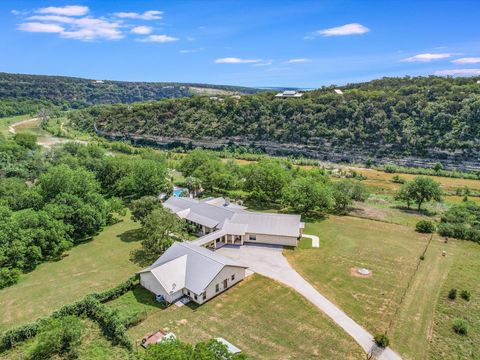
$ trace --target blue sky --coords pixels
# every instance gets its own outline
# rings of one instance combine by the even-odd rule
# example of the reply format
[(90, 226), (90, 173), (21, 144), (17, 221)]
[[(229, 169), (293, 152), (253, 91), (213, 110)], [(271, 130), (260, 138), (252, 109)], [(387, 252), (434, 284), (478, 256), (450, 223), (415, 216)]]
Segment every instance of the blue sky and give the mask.
[(1, 0), (0, 5), (0, 71), (23, 73), (61, 75), (121, 80), (198, 82), (252, 86), (288, 86), (312, 88), (324, 85), (363, 81), (384, 76), (422, 75), (480, 75), (480, 3), (476, 1), (406, 1), (304, 1), (298, 0), (178, 1), (127, 1), (123, 0), (83, 1), (23, 1)]

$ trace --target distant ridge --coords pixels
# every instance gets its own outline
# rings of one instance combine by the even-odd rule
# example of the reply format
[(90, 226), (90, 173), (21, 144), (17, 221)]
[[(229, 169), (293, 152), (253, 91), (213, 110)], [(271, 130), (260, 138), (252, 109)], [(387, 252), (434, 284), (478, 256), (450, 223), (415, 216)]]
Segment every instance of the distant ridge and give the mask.
[(23, 99), (46, 100), (51, 101), (56, 104), (61, 104), (66, 102), (73, 103), (73, 107), (83, 107), (88, 105), (99, 104), (127, 103), (157, 100), (169, 98), (189, 97), (197, 93), (209, 95), (220, 94), (253, 94), (262, 90), (248, 87), (196, 83), (160, 82), (121, 81), (102, 79), (89, 79), (77, 77), (42, 75), (19, 74), (0, 72), (0, 99)]

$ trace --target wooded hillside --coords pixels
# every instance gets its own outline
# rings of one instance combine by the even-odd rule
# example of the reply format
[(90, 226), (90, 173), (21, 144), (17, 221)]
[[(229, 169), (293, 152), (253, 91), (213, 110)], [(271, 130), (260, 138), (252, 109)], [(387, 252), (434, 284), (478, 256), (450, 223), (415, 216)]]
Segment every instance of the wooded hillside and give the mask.
[(97, 80), (59, 76), (30, 75), (20, 74), (0, 73), (0, 105), (7, 101), (28, 100), (32, 101), (47, 100), (56, 105), (64, 105), (75, 108), (79, 108), (94, 104), (128, 103), (172, 98), (187, 97), (192, 96), (191, 86), (197, 89), (212, 89), (242, 93), (255, 93), (258, 89), (231, 86), (199, 84), (156, 82), (134, 82)]
[(239, 99), (227, 96), (220, 100), (203, 97), (195, 97), (187, 99), (174, 99), (130, 105), (97, 106), (74, 113), (71, 117), (73, 124), (81, 129), (93, 131), (94, 125), (102, 132), (130, 135), (168, 137), (172, 138), (241, 140), (255, 142), (267, 141), (282, 144), (307, 145), (313, 148), (340, 151), (353, 149), (376, 155), (398, 155), (431, 156), (435, 154), (446, 157), (456, 153), (466, 158), (473, 158), (479, 149), (480, 129), (480, 85), (475, 78), (406, 77), (402, 78), (386, 78), (365, 83), (348, 85), (341, 88), (345, 94), (339, 95), (333, 91), (334, 87), (326, 87), (305, 93), (301, 98), (275, 98), (273, 93), (262, 93), (243, 97)]

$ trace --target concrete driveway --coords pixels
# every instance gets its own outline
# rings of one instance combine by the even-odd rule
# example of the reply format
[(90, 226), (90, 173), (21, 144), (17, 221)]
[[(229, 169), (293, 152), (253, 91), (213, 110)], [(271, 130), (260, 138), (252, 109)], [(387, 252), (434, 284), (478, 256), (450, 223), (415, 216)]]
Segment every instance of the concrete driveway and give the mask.
[(292, 288), (302, 295), (328, 316), (351, 336), (352, 336), (367, 353), (374, 351), (378, 360), (402, 360), (399, 355), (389, 348), (382, 350), (376, 347), (373, 341), (373, 336), (353, 320), (335, 305), (322, 295), (291, 267), (287, 260), (283, 255), (283, 248), (279, 246), (248, 244), (250, 245), (236, 246), (227, 245), (215, 251), (222, 255), (233, 259), (249, 267), (255, 272), (264, 276), (271, 278)]

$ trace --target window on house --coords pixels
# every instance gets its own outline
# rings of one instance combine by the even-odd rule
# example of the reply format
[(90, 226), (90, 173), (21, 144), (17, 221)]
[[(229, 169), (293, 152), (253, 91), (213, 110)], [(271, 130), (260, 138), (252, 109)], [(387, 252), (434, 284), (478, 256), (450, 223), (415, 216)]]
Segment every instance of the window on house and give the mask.
[(234, 274), (231, 276), (231, 280), (234, 281), (235, 279), (235, 274)]
[(228, 279), (225, 279), (223, 282), (223, 286), (225, 290), (228, 286)]
[(216, 284), (216, 288), (215, 286), (216, 292), (219, 292), (220, 289), (219, 284)]
[(256, 235), (249, 235), (249, 240), (252, 241), (256, 241)]
[(196, 300), (198, 299), (198, 298), (196, 294), (194, 296), (195, 301)]
[(206, 296), (207, 298), (206, 293), (205, 291), (202, 296), (202, 299), (205, 300), (206, 300)]

